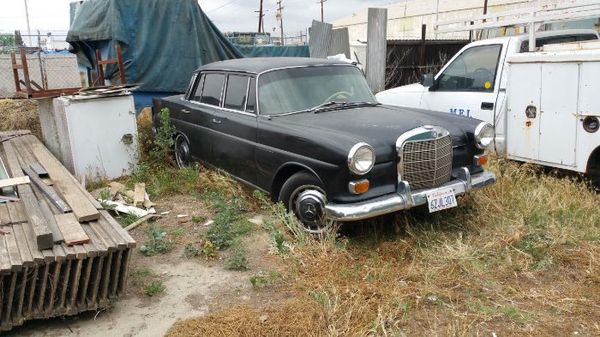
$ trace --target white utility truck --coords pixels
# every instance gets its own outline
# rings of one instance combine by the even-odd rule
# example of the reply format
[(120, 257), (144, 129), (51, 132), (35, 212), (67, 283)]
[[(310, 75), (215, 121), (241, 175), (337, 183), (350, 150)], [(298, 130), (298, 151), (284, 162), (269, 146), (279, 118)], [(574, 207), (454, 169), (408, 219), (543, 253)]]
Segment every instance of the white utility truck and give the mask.
[[(472, 42), (460, 50), (441, 70), (436, 76), (425, 74), (421, 83), (395, 88), (378, 93), (377, 98), (381, 103), (413, 108), (419, 108), (444, 112), (480, 119), (493, 124), (495, 128), (495, 147), (497, 152), (515, 160), (540, 164), (589, 174), (596, 178), (600, 177), (600, 45), (598, 32), (592, 30), (564, 30), (542, 32), (528, 35), (494, 38)], [(530, 41), (534, 41), (534, 47), (530, 47)]]

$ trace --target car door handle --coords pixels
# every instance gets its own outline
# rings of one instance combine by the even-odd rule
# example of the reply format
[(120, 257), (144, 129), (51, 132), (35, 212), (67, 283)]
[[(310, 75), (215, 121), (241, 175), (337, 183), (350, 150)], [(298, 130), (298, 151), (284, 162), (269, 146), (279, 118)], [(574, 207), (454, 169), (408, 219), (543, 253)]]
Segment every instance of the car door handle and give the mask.
[(189, 114), (190, 112), (190, 111), (186, 109), (182, 109), (182, 111), (181, 109), (182, 113)]
[(484, 110), (493, 110), (494, 108), (494, 103), (488, 102), (482, 102), (481, 105), (481, 109)]
[(212, 119), (212, 123), (219, 124), (223, 123), (222, 122), (220, 119), (214, 118)]

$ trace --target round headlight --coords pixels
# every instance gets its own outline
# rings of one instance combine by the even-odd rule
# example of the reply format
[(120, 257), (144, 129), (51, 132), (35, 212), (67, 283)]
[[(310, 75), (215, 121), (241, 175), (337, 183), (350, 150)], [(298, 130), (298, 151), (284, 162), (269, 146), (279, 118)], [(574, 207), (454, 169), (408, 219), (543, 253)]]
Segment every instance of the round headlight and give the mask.
[(348, 166), (351, 172), (359, 175), (363, 175), (367, 173), (372, 169), (375, 162), (375, 152), (372, 146), (371, 146), (366, 143), (358, 143), (353, 146), (349, 152), (348, 157)]
[(481, 122), (476, 128), (474, 133), (476, 145), (479, 149), (485, 149), (491, 145), (494, 139), (495, 131), (491, 124), (485, 122)]

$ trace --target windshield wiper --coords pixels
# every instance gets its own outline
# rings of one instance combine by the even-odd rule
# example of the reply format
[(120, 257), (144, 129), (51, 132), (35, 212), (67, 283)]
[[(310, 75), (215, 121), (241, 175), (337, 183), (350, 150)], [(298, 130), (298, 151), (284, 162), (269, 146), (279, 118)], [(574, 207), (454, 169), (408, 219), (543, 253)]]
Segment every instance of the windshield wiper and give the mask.
[(347, 108), (367, 106), (375, 106), (380, 105), (380, 103), (363, 101), (361, 102), (340, 102), (330, 101), (332, 102), (327, 102), (320, 105), (311, 109), (312, 112), (317, 113), (325, 111), (335, 110), (341, 108)]

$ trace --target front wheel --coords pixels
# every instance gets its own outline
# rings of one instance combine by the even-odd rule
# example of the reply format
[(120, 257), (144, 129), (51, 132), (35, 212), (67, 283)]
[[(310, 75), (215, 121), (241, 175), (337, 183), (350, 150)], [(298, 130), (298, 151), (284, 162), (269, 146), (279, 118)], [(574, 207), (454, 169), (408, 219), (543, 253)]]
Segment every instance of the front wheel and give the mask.
[(284, 183), (279, 194), (279, 201), (284, 203), (288, 211), (292, 211), (294, 214), (303, 225), (306, 231), (312, 234), (321, 234), (333, 227), (334, 221), (327, 218), (325, 213), (326, 195), (321, 182), (313, 175), (305, 171), (301, 171), (293, 175)]

